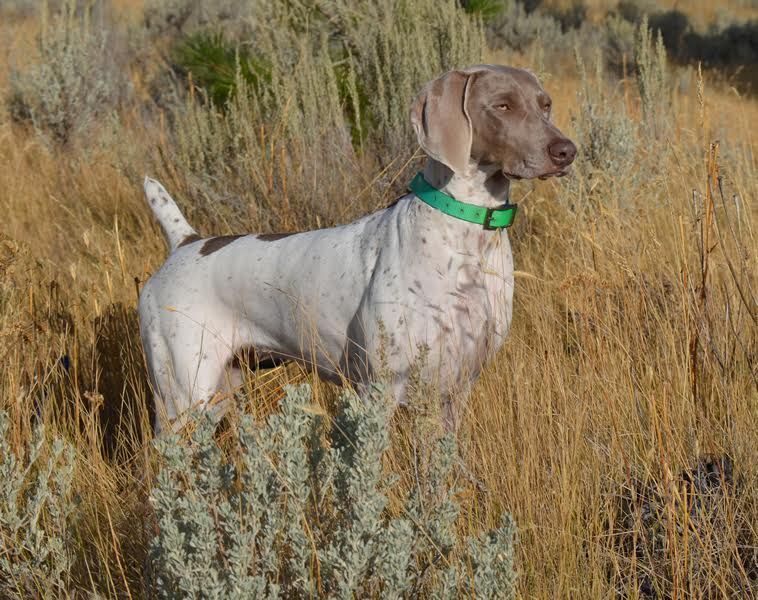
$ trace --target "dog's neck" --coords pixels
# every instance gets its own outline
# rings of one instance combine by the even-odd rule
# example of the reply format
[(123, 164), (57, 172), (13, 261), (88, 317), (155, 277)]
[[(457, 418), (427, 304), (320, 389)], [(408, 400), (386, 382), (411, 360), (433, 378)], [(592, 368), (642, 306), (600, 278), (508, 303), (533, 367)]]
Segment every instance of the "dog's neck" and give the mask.
[(469, 176), (465, 176), (454, 172), (448, 167), (439, 161), (429, 158), (423, 170), (423, 175), (427, 182), (445, 194), (459, 201), (489, 208), (496, 208), (509, 202), (509, 179), (504, 176), (499, 166), (492, 164), (472, 166)]

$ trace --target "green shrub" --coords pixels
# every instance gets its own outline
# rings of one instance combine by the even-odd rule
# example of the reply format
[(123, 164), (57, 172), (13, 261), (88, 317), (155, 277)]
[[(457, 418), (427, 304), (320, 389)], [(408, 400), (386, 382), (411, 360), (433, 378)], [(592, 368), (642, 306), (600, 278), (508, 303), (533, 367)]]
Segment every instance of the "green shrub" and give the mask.
[(238, 77), (257, 90), (270, 79), (269, 70), (263, 61), (254, 59), (250, 54), (246, 47), (236, 47), (224, 38), (224, 34), (200, 30), (189, 35), (179, 41), (173, 51), (173, 62), (183, 71), (191, 76), (193, 83), (206, 90), (208, 97), (216, 107), (224, 108), (235, 92)]
[(86, 9), (78, 10), (76, 0), (64, 0), (58, 13), (51, 16), (43, 11), (43, 23), (37, 46), (39, 53), (38, 61), (25, 71), (11, 73), (10, 113), (18, 120), (30, 120), (38, 131), (46, 137), (60, 143), (67, 143), (76, 135), (90, 128), (97, 119), (113, 109), (125, 89), (126, 84), (120, 68), (113, 64), (114, 56), (107, 32), (92, 25), (91, 16), (95, 7), (92, 2)]
[(278, 413), (270, 417), (264, 427), (258, 427), (250, 416), (243, 417), (231, 448), (224, 451), (214, 439), (215, 425), (207, 415), (201, 418), (188, 444), (175, 435), (157, 443), (164, 462), (151, 495), (159, 529), (151, 547), (154, 592), (165, 598), (333, 597), (337, 598), (372, 597), (395, 598), (416, 597), (457, 598), (463, 593), (480, 598), (514, 598), (513, 548), (515, 529), (507, 515), (500, 528), (460, 545), (454, 527), (459, 512), (450, 475), (458, 455), (451, 435), (423, 439), (427, 461), (415, 463), (417, 479), (397, 517), (388, 510), (387, 490), (398, 483), (398, 476), (384, 474), (383, 457), (389, 446), (389, 404), (377, 388), (370, 403), (362, 403), (352, 392), (342, 395), (339, 412), (331, 428), (311, 407), (309, 387), (290, 387)]
[(184, 103), (174, 108), (175, 142), (172, 152), (163, 156), (188, 177), (192, 195), (208, 199), (207, 208), (222, 215), (229, 212), (237, 218), (252, 217), (255, 227), (279, 229), (288, 226), (277, 219), (281, 202), (303, 203), (302, 211), (316, 220), (299, 226), (317, 227), (318, 220), (333, 221), (338, 204), (319, 201), (339, 196), (351, 174), (345, 172), (344, 164), (353, 164), (355, 160), (350, 131), (343, 113), (338, 79), (324, 46), (319, 52), (313, 52), (304, 41), (290, 40), (298, 50), (296, 60), (287, 69), (281, 64), (272, 65), (269, 79), (255, 91), (238, 70), (233, 94), (223, 110), (210, 101), (203, 90), (198, 96), (204, 101), (198, 102), (190, 95)]
[(460, 0), (460, 3), (467, 13), (480, 16), (484, 21), (488, 21), (497, 17), (507, 10), (511, 4), (511, 0)]
[[(299, 8), (271, 8), (264, 5), (253, 17), (257, 23), (275, 23), (277, 31), (268, 28), (255, 31), (250, 42), (260, 56), (278, 55), (279, 67), (287, 76), (301, 58), (293, 52), (283, 52), (283, 48), (299, 48), (307, 41), (313, 54), (323, 54), (323, 60), (331, 61), (346, 81), (352, 81), (335, 100), (355, 112), (369, 112), (366, 118), (354, 118), (347, 124), (356, 128), (370, 123), (370, 130), (358, 132), (357, 138), (370, 140), (374, 151), (388, 152), (390, 156), (410, 149), (411, 130), (408, 118), (409, 105), (425, 83), (447, 70), (481, 62), (484, 45), (483, 32), (479, 22), (462, 11), (454, 0), (424, 0), (413, 2), (405, 0), (347, 2), (343, 0), (331, 0), (326, 2), (306, 2)], [(331, 85), (331, 78), (325, 78), (323, 84)], [(313, 103), (311, 98), (304, 98), (303, 102)]]
[(41, 428), (37, 429), (24, 451), (19, 456), (14, 452), (9, 439), (9, 420), (6, 412), (0, 411), (0, 594), (3, 598), (56, 597), (64, 593), (71, 565), (69, 541), (71, 518), (74, 506), (71, 497), (74, 455), (72, 447), (57, 438), (48, 447)]
[[(312, 223), (300, 223), (301, 228), (334, 223), (347, 217), (341, 207), (351, 201), (346, 195), (369, 185), (369, 181), (355, 181), (361, 160), (367, 159), (400, 169), (417, 148), (408, 117), (410, 104), (423, 85), (446, 70), (481, 61), (484, 43), (480, 21), (467, 15), (453, 0), (412, 2), (395, 0), (389, 3), (367, 0), (352, 2), (332, 0), (327, 2), (281, 3), (255, 3), (250, 5), (251, 34), (226, 40), (254, 65), (265, 63), (263, 84), (251, 84), (242, 67), (236, 70), (237, 83), (229, 81), (231, 51), (225, 49), (220, 66), (201, 69), (206, 75), (198, 95), (173, 109), (176, 135), (175, 151), (165, 155), (173, 172), (187, 173), (192, 195), (210, 200), (207, 207), (252, 217), (256, 227), (283, 228), (293, 225), (276, 222), (279, 202), (307, 203), (302, 212), (314, 216)], [(235, 90), (223, 111), (212, 99), (218, 90)], [(207, 48), (200, 63), (219, 66), (218, 50)]]
[(457, 7), (455, 2), (426, 0), (411, 2), (404, 0), (393, 0), (389, 3), (372, 0), (362, 0), (356, 8), (354, 3), (335, 2), (331, 5), (330, 20), (338, 24), (338, 30), (355, 72), (355, 77), (365, 89), (370, 90), (368, 108), (373, 129), (364, 136), (372, 140), (374, 148), (382, 148), (387, 154), (385, 159), (410, 150), (415, 147), (408, 117), (410, 104), (425, 83), (447, 70), (481, 62), (484, 48), (484, 38), (481, 26)]

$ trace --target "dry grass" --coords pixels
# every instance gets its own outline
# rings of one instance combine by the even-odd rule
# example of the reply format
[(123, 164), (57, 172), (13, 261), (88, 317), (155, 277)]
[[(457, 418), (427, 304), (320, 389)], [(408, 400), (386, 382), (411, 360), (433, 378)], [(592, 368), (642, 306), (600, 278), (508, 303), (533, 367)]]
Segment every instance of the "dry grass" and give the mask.
[[(758, 415), (756, 297), (756, 139), (758, 104), (727, 89), (706, 89), (701, 101), (695, 84), (676, 90), (669, 137), (640, 144), (633, 168), (624, 172), (595, 174), (581, 186), (560, 181), (525, 183), (514, 190), (523, 211), (511, 235), (518, 272), (513, 328), (505, 346), (474, 389), (462, 435), (467, 465), (482, 485), (468, 485), (461, 498), (470, 532), (494, 526), (502, 510), (510, 511), (519, 527), (519, 591), (527, 598), (639, 596), (649, 586), (665, 597), (746, 597), (758, 587)], [(13, 447), (21, 446), (36, 415), (75, 443), (78, 507), (76, 587), (114, 597), (142, 597), (144, 557), (151, 531), (147, 494), (153, 471), (147, 392), (135, 314), (136, 288), (164, 259), (164, 245), (141, 195), (140, 174), (156, 173), (179, 197), (190, 188), (185, 174), (174, 172), (163, 157), (172, 154), (169, 126), (161, 119), (145, 120), (137, 107), (126, 107), (117, 125), (103, 124), (86, 143), (53, 149), (0, 112), (0, 349), (4, 361), (0, 385), (0, 406), (11, 414)], [(387, 201), (399, 164), (383, 174), (365, 172), (367, 160), (344, 165), (348, 176), (373, 189), (356, 202), (350, 189), (329, 185), (330, 173), (315, 173), (311, 189), (328, 188), (335, 206), (324, 213), (346, 221)], [(206, 211), (190, 211), (201, 232), (314, 225), (319, 219), (284, 205), (276, 223), (253, 212), (233, 222)], [(561, 128), (570, 133), (579, 85), (575, 67), (569, 64), (547, 78)], [(273, 411), (280, 384), (303, 376), (291, 368), (251, 383), (253, 401)], [(687, 482), (697, 465), (725, 459), (729, 460), (702, 511), (702, 490)], [(614, 84), (612, 100), (640, 119), (635, 85)], [(0, 26), (0, 37), (21, 48), (34, 26), (24, 22)], [(0, 93), (5, 97), (9, 57), (0, 53)], [(632, 189), (624, 201), (598, 192), (605, 189)], [(528, 64), (533, 56), (493, 57), (495, 61)], [(317, 384), (316, 396), (326, 404), (333, 391)], [(123, 1), (118, 6), (130, 15), (137, 3)], [(644, 519), (657, 514), (655, 528)], [(575, 177), (591, 177), (580, 167)], [(143, 89), (137, 72), (134, 88)]]

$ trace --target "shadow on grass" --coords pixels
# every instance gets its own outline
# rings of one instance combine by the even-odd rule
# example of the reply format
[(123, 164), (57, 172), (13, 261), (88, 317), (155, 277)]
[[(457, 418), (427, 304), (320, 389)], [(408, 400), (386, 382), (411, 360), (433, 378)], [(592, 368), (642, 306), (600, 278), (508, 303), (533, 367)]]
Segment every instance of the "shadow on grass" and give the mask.
[(94, 320), (95, 340), (94, 355), (96, 366), (97, 389), (104, 399), (99, 415), (103, 450), (107, 456), (115, 459), (117, 454), (134, 452), (145, 437), (152, 434), (154, 411), (141, 348), (138, 317), (136, 310), (125, 306), (121, 303), (113, 303)]

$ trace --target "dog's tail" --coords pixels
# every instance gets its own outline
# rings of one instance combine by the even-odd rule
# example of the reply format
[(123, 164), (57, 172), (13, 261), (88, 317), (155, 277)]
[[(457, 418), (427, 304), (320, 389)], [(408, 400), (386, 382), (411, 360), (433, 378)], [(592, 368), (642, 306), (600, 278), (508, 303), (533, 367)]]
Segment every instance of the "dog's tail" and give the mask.
[(190, 226), (174, 201), (158, 181), (145, 177), (144, 184), (144, 189), (147, 200), (162, 229), (172, 252), (179, 246), (194, 238), (199, 238), (197, 232)]

